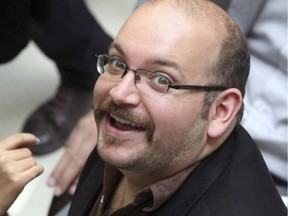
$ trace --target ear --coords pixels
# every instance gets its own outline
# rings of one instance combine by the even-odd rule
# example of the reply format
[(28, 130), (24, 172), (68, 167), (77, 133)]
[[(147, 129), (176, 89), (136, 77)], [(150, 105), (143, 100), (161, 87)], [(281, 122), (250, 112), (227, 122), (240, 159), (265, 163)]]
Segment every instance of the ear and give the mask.
[(236, 122), (236, 116), (240, 109), (241, 109), (242, 103), (243, 98), (241, 93), (238, 89), (234, 88), (230, 88), (226, 90), (222, 92), (221, 92), (215, 100), (210, 111), (210, 123), (208, 129), (208, 136), (215, 138), (219, 137), (226, 132), (230, 125), (234, 122)]

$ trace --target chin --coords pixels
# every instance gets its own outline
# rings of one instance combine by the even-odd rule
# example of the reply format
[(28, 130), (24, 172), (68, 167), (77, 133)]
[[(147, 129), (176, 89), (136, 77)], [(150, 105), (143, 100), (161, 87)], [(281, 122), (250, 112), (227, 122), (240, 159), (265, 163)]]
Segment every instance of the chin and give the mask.
[(130, 161), (128, 152), (120, 148), (113, 145), (106, 147), (108, 146), (104, 146), (98, 145), (97, 147), (98, 153), (100, 157), (104, 161), (108, 164), (119, 168), (125, 166), (123, 167), (127, 166), (128, 161)]

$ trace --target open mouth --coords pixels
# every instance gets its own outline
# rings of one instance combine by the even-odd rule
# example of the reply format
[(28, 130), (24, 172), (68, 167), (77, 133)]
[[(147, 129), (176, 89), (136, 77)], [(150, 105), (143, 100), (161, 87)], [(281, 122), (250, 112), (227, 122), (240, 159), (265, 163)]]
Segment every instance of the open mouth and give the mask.
[(119, 117), (116, 116), (112, 114), (110, 114), (110, 122), (112, 126), (120, 130), (128, 131), (129, 130), (143, 130), (145, 129), (136, 123), (126, 119)]

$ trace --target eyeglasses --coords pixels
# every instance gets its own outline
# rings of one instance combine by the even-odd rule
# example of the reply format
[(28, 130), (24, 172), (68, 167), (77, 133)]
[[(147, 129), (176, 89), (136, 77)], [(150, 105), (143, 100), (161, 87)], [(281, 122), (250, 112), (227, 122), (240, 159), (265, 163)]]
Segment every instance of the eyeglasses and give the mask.
[(129, 70), (133, 71), (135, 74), (135, 82), (138, 88), (145, 92), (153, 90), (160, 93), (165, 93), (171, 88), (178, 90), (186, 90), (209, 91), (223, 91), (227, 89), (226, 87), (222, 86), (209, 86), (187, 85), (176, 85), (171, 83), (168, 78), (158, 72), (153, 72), (142, 69), (138, 69), (134, 70), (130, 69), (124, 62), (118, 59), (104, 54), (105, 55), (96, 55), (97, 59), (97, 70), (100, 74), (104, 76), (104, 75), (108, 78), (113, 81), (119, 81), (127, 74)]

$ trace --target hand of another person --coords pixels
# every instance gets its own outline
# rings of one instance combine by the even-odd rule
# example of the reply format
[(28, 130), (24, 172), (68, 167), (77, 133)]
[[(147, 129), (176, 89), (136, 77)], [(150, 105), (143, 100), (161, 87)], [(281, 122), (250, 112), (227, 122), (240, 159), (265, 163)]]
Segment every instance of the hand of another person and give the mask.
[(27, 183), (33, 179), (41, 174), (44, 170), (42, 166), (37, 164), (35, 160), (33, 159), (31, 151), (25, 146), (30, 145), (36, 145), (39, 141), (35, 136), (31, 134), (19, 133), (0, 141), (0, 189), (1, 187), (0, 196), (0, 215), (3, 215), (9, 208), (16, 199), (23, 189)]
[(54, 188), (54, 196), (61, 196), (67, 189), (69, 194), (73, 195), (74, 194), (80, 173), (85, 163), (87, 158), (94, 147), (96, 143), (97, 137), (97, 130), (93, 112), (92, 110), (80, 119), (72, 131), (67, 141), (66, 145), (66, 149), (64, 154), (48, 180), (48, 185)]

